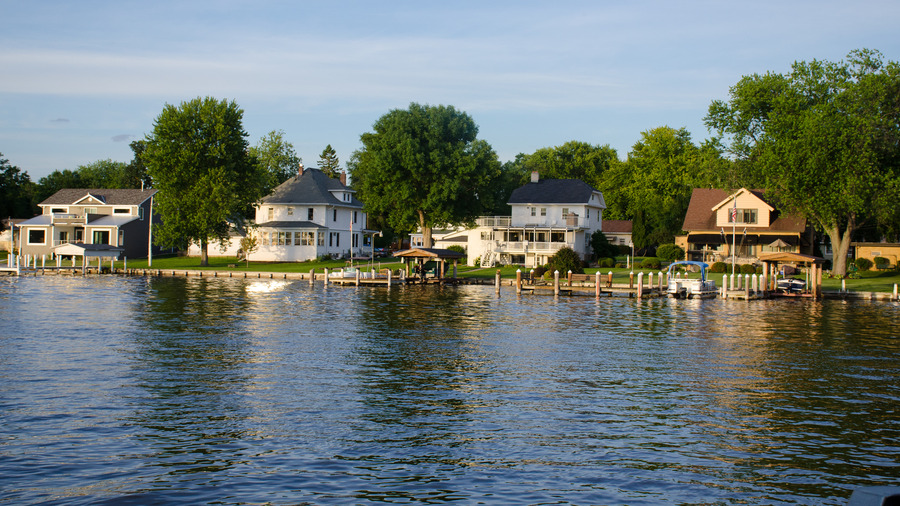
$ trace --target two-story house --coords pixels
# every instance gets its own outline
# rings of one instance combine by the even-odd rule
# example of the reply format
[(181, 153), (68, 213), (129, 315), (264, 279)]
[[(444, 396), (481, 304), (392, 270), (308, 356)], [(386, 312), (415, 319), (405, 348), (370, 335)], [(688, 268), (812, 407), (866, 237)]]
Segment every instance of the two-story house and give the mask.
[(147, 257), (150, 240), (150, 226), (152, 198), (157, 189), (61, 189), (39, 204), (42, 211), (40, 215), (16, 224), (19, 233), (17, 245), (21, 254), (33, 257), (51, 257), (67, 244), (75, 244), (95, 250), (103, 249), (112, 250), (129, 258)]
[(533, 267), (545, 264), (561, 248), (570, 247), (584, 259), (590, 258), (590, 238), (594, 231), (602, 230), (602, 214), (606, 206), (602, 193), (581, 180), (567, 179), (540, 179), (538, 172), (533, 172), (530, 182), (513, 191), (508, 202), (511, 207), (511, 216), (493, 216), (481, 217), (476, 220), (477, 227), (443, 235), (435, 247), (445, 247), (449, 244), (459, 243), (460, 236), (465, 236), (468, 264), (474, 265), (475, 260), (480, 258), (482, 266), (490, 266), (498, 264), (515, 264)]
[(299, 173), (277, 187), (256, 206), (255, 220), (256, 224), (257, 250), (250, 255), (250, 259), (264, 261), (302, 261), (314, 259), (324, 255), (337, 256), (355, 255), (361, 251), (366, 224), (366, 214), (362, 211), (363, 205), (355, 196), (355, 191), (346, 185), (345, 174), (341, 175), (341, 180), (331, 178), (319, 169), (314, 168), (304, 169), (301, 164)]
[(812, 234), (805, 218), (780, 211), (768, 202), (763, 191), (743, 188), (731, 193), (718, 189), (697, 188), (693, 191), (683, 225), (687, 235), (679, 238), (686, 250), (688, 259), (706, 261), (727, 261), (734, 255), (739, 263), (756, 263), (760, 254), (772, 252), (789, 252), (810, 254)]

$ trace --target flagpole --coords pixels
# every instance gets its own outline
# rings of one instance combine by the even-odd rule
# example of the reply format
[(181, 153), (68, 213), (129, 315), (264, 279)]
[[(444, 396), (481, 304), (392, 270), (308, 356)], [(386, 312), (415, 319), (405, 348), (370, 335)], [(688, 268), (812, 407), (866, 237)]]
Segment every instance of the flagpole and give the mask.
[(734, 204), (731, 216), (732, 216), (733, 230), (733, 236), (732, 259), (732, 278), (735, 274), (736, 270), (736, 223), (737, 211), (736, 202), (736, 195), (734, 199)]

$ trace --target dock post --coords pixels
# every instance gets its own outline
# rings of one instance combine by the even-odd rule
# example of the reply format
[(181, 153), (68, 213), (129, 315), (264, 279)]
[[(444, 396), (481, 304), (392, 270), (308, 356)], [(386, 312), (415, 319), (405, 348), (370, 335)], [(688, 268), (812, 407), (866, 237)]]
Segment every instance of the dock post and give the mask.
[(517, 269), (516, 274), (516, 291), (517, 295), (522, 293), (522, 273), (521, 269)]
[(387, 287), (390, 288), (391, 288), (392, 280), (392, 270), (390, 269), (388, 269), (387, 276)]
[(727, 298), (727, 286), (728, 276), (727, 274), (723, 274), (722, 284), (721, 293), (722, 291), (722, 296), (723, 298)]
[(653, 273), (651, 270), (648, 274), (648, 278), (647, 285), (651, 290), (652, 292), (653, 284)]
[(611, 271), (608, 272), (607, 283), (607, 287), (610, 288), (612, 287), (613, 276), (613, 272)]
[(629, 275), (629, 289), (630, 289), (634, 288), (634, 273), (632, 270)]
[(846, 292), (846, 279), (842, 279), (841, 282), (841, 291), (842, 293)]
[(497, 269), (495, 273), (495, 290), (497, 295), (499, 296), (501, 288), (501, 270)]
[(601, 289), (601, 275), (599, 269), (595, 274), (595, 295), (598, 299), (600, 297)]
[(572, 272), (570, 269), (567, 274), (567, 286), (571, 287), (573, 282), (572, 279)]
[(896, 282), (893, 287), (893, 299), (895, 300), (900, 300), (900, 299), (898, 299), (898, 285)]
[(314, 286), (315, 276), (315, 270), (314, 268), (310, 270), (310, 280), (309, 282), (310, 286)]
[(557, 296), (559, 295), (559, 271), (555, 269), (554, 274), (554, 295)]
[(660, 271), (658, 277), (658, 291), (660, 296), (663, 296), (663, 273), (664, 272)]
[(325, 278), (324, 284), (326, 288), (328, 287), (329, 279), (329, 272), (328, 268), (324, 268), (324, 280)]
[(360, 270), (357, 268), (355, 272), (355, 286), (359, 286), (360, 284)]
[(638, 299), (642, 298), (643, 296), (643, 279), (644, 273), (639, 271), (637, 285), (637, 290), (636, 295)]

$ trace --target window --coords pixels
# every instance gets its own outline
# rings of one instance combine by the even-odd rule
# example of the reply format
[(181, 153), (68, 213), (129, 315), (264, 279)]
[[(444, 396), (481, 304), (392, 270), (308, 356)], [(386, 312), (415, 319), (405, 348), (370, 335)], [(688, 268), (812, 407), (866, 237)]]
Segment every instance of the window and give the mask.
[(274, 217), (274, 208), (270, 208), (272, 207), (268, 208), (268, 219), (269, 221), (273, 221)]
[(277, 232), (278, 238), (278, 245), (289, 245), (290, 241), (289, 236), (290, 232)]
[(587, 208), (586, 211), (586, 219), (590, 219), (590, 208)]
[(540, 210), (540, 214), (542, 217), (546, 217), (547, 213), (547, 209), (545, 208), (541, 208)]
[(308, 217), (307, 219), (311, 221), (314, 219), (314, 208), (308, 208)]
[(296, 232), (295, 245), (310, 246), (314, 245), (315, 236), (315, 232)]
[(354, 211), (353, 214), (353, 223), (357, 223), (358, 212), (356, 211)]
[(333, 212), (333, 221), (337, 222), (337, 217), (338, 213), (337, 209), (334, 209)]
[(58, 235), (59, 240), (59, 244), (66, 244), (69, 242), (68, 237), (69, 235), (67, 231), (60, 231)]
[(110, 232), (106, 230), (97, 230), (93, 232), (92, 241), (93, 244), (109, 244), (110, 236)]
[(78, 228), (74, 230), (75, 234), (75, 239), (74, 239), (76, 243), (80, 243), (83, 242), (84, 238), (84, 229), (82, 228)]
[(325, 236), (324, 232), (318, 232), (317, 234), (318, 246), (325, 246)]
[(358, 234), (352, 234), (352, 247), (357, 248), (359, 245), (359, 240), (358, 242), (359, 236)]
[(97, 208), (95, 207), (86, 207), (85, 210), (85, 214), (97, 214)]
[(493, 232), (491, 231), (482, 231), (481, 234), (481, 240), (485, 240), (489, 241), (493, 240)]
[(128, 214), (130, 213), (130, 209), (126, 208), (114, 208), (113, 213), (116, 214)]
[(728, 223), (757, 224), (757, 209), (732, 209), (734, 208), (727, 210), (728, 216)]
[(51, 211), (52, 214), (66, 214), (66, 209), (62, 208), (52, 208)]
[(260, 234), (261, 244), (265, 246), (269, 245), (269, 236), (268, 232), (261, 232)]
[(138, 213), (140, 221), (143, 221), (144, 219), (144, 209), (143, 207), (139, 207), (138, 209)]
[(118, 241), (117, 246), (123, 246), (124, 244), (124, 239), (125, 231), (123, 230), (119, 230), (118, 235)]
[(28, 244), (42, 245), (45, 244), (45, 230), (41, 230), (29, 229), (28, 236)]
[(569, 209), (567, 208), (562, 208), (562, 215), (564, 218), (568, 216), (569, 214)]
[(292, 207), (287, 207), (287, 215), (289, 216), (293, 216), (294, 208)]

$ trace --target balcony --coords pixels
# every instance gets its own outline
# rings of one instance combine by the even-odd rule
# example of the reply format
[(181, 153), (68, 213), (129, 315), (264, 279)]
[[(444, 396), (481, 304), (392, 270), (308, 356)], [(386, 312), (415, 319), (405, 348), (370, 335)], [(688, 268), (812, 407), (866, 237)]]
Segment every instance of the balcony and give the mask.
[(511, 226), (511, 217), (507, 216), (484, 216), (476, 219), (477, 226), (482, 227), (498, 227), (505, 228)]
[(567, 246), (572, 247), (568, 244), (563, 242), (540, 242), (520, 241), (500, 242), (495, 241), (493, 250), (499, 253), (518, 253), (522, 254), (526, 253), (526, 247), (528, 252), (534, 253), (539, 252), (554, 253), (560, 249)]
[(498, 228), (564, 228), (568, 230), (586, 228), (588, 227), (588, 222), (585, 218), (581, 217), (576, 214), (568, 214), (561, 217), (537, 216), (528, 216), (524, 218), (524, 223), (519, 222), (513, 223), (511, 217), (507, 216), (484, 216), (476, 219), (476, 223), (479, 227)]
[(52, 215), (51, 222), (53, 225), (76, 224), (82, 224), (86, 223), (85, 215), (72, 214), (54, 213)]

